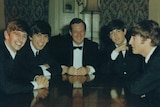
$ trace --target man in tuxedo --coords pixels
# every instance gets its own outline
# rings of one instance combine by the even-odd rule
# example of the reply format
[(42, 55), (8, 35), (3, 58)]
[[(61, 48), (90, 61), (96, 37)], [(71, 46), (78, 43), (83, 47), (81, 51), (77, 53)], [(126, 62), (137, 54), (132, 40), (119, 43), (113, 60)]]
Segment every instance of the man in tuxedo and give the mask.
[(56, 61), (61, 64), (62, 70), (62, 74), (77, 75), (81, 75), (94, 74), (97, 69), (98, 59), (97, 61), (98, 55), (98, 44), (92, 41), (85, 38), (86, 29), (86, 25), (84, 21), (79, 18), (75, 18), (71, 20), (69, 30), (69, 35), (65, 36), (62, 36), (62, 38), (57, 40), (61, 40), (60, 42), (53, 45), (50, 49), (52, 53), (53, 57), (55, 57)]
[[(18, 20), (16, 20), (9, 22), (4, 32), (4, 36), (5, 40), (4, 41), (0, 46), (0, 69), (0, 88), (1, 96), (11, 94), (20, 93), (31, 92), (35, 89), (44, 88), (48, 88), (48, 80), (42, 76), (38, 76), (34, 79), (36, 80), (34, 82), (32, 77), (32, 82), (27, 80), (23, 81), (22, 82), (21, 78), (14, 78), (16, 77), (15, 73), (16, 71), (16, 67), (18, 67), (19, 66), (15, 66), (18, 60), (17, 59), (17, 55), (19, 54), (19, 50), (23, 47), (26, 42), (29, 32), (30, 32), (29, 27), (25, 21), (17, 19)], [(4, 96), (3, 100), (5, 98)]]
[(132, 35), (130, 40), (129, 43), (132, 47), (132, 50), (134, 54), (138, 54), (142, 55), (145, 59), (143, 68), (144, 68), (142, 73), (136, 75), (136, 76), (137, 77), (132, 80), (127, 82), (127, 86), (130, 91), (131, 92), (133, 93), (141, 96), (142, 100), (146, 102), (146, 105), (141, 105), (141, 107), (155, 107), (159, 106), (160, 96), (160, 63), (159, 65), (160, 59), (160, 45), (159, 47), (160, 39), (160, 28), (157, 22), (156, 22), (152, 20), (143, 20), (145, 21), (141, 21), (133, 26), (131, 30), (131, 33)]
[[(36, 75), (43, 75), (47, 78), (49, 79), (52, 78), (50, 77), (59, 73), (61, 74), (61, 68), (59, 64), (54, 61), (50, 55), (47, 46), (48, 41), (49, 43), (49, 39), (51, 35), (51, 29), (50, 25), (47, 22), (40, 20), (36, 21), (35, 21), (31, 27), (31, 35), (29, 36), (29, 40), (24, 47), (20, 52), (21, 53), (18, 58), (19, 58), (20, 61), (18, 62), (21, 62), (21, 69), (26, 69), (23, 76), (25, 76), (22, 78), (24, 78), (28, 77), (26, 75), (33, 77), (30, 75), (26, 73), (28, 72), (33, 72), (29, 74)], [(21, 61), (25, 56), (26, 60), (27, 61)], [(20, 72), (22, 71), (20, 70), (19, 70)], [(22, 75), (20, 76), (22, 77)]]
[[(123, 21), (119, 19), (115, 19), (115, 20), (110, 21), (107, 26), (108, 36), (112, 42), (111, 44), (107, 46), (104, 50), (101, 51), (102, 61), (101, 72), (112, 78), (109, 79), (116, 80), (119, 78), (121, 79), (119, 80), (126, 79), (130, 79), (133, 73), (140, 71), (142, 59), (143, 58), (139, 55), (134, 55), (131, 50), (131, 49), (128, 44), (128, 38), (129, 38), (127, 34), (127, 30)], [(113, 78), (114, 77), (116, 78)]]

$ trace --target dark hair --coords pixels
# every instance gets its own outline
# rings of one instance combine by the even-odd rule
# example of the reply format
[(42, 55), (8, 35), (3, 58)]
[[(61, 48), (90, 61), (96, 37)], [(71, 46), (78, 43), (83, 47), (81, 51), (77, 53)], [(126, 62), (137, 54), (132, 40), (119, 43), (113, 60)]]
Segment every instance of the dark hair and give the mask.
[(115, 19), (115, 20), (110, 21), (107, 26), (106, 28), (107, 28), (108, 33), (113, 30), (115, 29), (119, 29), (124, 31), (125, 27), (126, 29), (124, 22), (123, 21), (119, 19)]
[(23, 20), (19, 19), (15, 19), (15, 20), (9, 22), (6, 27), (7, 32), (10, 33), (12, 31), (16, 31), (14, 30), (25, 32), (28, 34), (26, 35), (30, 35), (30, 28), (28, 24)]
[(48, 34), (48, 35), (50, 39), (51, 33), (51, 25), (50, 27), (49, 23), (46, 22), (41, 20), (37, 20), (39, 21), (35, 21), (31, 27), (31, 36), (34, 36), (32, 35), (40, 33), (43, 34)]
[(137, 23), (132, 27), (130, 31), (131, 35), (132, 36), (136, 36), (134, 35), (139, 34), (143, 39), (144, 40), (149, 39), (147, 38), (151, 39), (152, 46), (158, 45), (160, 42), (160, 28), (158, 23), (152, 20), (144, 20), (142, 21), (141, 21)]
[(69, 26), (69, 30), (72, 31), (72, 25), (75, 24), (83, 23), (86, 31), (86, 25), (84, 21), (82, 19), (78, 18), (73, 18), (75, 19), (72, 19)]

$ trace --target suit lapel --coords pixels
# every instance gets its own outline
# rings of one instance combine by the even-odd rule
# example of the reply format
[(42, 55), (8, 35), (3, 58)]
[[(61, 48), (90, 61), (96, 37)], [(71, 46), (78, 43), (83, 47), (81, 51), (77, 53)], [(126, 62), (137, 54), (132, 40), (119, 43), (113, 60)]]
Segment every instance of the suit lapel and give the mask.
[[(70, 50), (66, 53), (66, 57), (69, 57), (67, 59), (68, 62), (66, 62), (70, 65), (68, 66), (72, 66), (73, 64), (73, 45), (72, 40), (73, 39), (69, 38), (69, 43), (65, 45), (68, 45), (68, 49), (66, 50)], [(68, 55), (69, 56), (67, 56), (67, 55)]]
[(156, 54), (159, 54), (160, 48), (158, 45), (157, 47), (152, 54), (149, 59), (147, 64), (151, 62), (154, 58), (154, 56), (159, 56)]

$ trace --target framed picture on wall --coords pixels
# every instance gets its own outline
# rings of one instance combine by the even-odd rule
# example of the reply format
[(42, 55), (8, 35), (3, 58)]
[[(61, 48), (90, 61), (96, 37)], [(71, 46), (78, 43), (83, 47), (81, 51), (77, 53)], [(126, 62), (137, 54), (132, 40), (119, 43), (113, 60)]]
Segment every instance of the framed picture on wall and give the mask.
[(75, 0), (63, 0), (63, 12), (66, 13), (74, 13), (75, 7)]

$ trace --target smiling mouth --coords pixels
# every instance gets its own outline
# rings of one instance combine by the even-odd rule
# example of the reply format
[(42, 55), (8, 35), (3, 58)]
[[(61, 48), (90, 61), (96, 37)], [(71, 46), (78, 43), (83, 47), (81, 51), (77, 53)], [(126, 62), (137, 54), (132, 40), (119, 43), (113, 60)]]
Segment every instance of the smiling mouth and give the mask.
[(38, 46), (43, 47), (45, 45), (42, 44), (38, 44)]
[(16, 42), (16, 45), (20, 47), (22, 46), (22, 43), (18, 42)]

